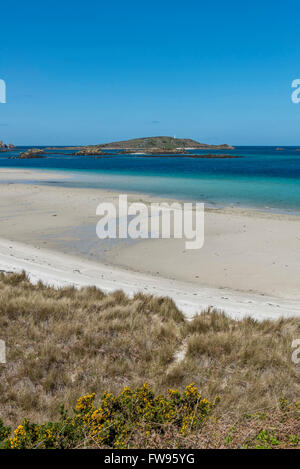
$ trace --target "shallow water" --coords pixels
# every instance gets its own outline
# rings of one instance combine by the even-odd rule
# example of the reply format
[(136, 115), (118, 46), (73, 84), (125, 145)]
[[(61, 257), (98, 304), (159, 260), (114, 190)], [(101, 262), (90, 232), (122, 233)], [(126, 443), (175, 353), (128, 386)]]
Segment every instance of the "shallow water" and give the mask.
[(203, 201), (210, 204), (220, 206), (228, 205), (261, 208), (279, 211), (287, 211), (300, 214), (300, 151), (295, 147), (287, 147), (282, 151), (276, 151), (276, 147), (237, 147), (232, 151), (214, 151), (210, 150), (193, 152), (201, 154), (210, 153), (229, 153), (244, 156), (239, 159), (196, 159), (180, 157), (148, 157), (129, 155), (115, 155), (111, 157), (99, 158), (72, 155), (71, 151), (62, 150), (68, 154), (54, 155), (48, 154), (47, 158), (22, 160), (9, 159), (27, 147), (19, 147), (13, 152), (0, 152), (0, 167), (49, 169), (67, 172), (69, 177), (65, 180), (44, 181), (45, 184), (79, 187), (114, 189), (124, 192), (136, 191), (166, 197)]

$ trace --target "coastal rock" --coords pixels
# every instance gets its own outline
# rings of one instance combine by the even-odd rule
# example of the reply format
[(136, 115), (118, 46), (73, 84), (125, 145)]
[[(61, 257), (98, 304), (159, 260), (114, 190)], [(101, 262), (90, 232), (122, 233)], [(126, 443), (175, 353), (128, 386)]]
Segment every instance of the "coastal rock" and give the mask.
[(151, 150), (147, 150), (146, 149), (145, 154), (150, 154), (150, 155), (159, 153), (161, 155), (175, 155), (184, 154), (188, 153), (185, 151), (187, 150), (181, 149), (165, 150), (163, 149), (158, 148)]
[(101, 150), (97, 147), (86, 147), (81, 150), (76, 152), (75, 155), (89, 156), (94, 155), (101, 155), (103, 154)]
[(198, 149), (206, 149), (223, 150), (233, 150), (236, 148), (233, 146), (225, 144), (217, 145), (200, 144), (200, 146), (196, 147)]
[(30, 149), (25, 152), (21, 152), (17, 158), (20, 159), (26, 159), (37, 158), (41, 158), (45, 157), (45, 151), (42, 149), (32, 148), (34, 149)]
[(4, 144), (4, 142), (2, 141), (0, 141), (0, 152), (4, 152), (11, 151), (16, 147), (12, 144)]

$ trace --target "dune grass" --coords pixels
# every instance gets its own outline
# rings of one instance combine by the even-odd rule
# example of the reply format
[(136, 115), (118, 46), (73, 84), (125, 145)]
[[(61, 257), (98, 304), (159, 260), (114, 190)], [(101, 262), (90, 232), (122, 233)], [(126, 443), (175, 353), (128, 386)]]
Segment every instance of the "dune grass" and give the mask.
[[(188, 323), (170, 298), (156, 298), (139, 294), (130, 300), (121, 290), (108, 295), (93, 287), (77, 289), (71, 287), (56, 289), (41, 284), (32, 285), (25, 274), (2, 274), (0, 276), (0, 338), (7, 343), (7, 364), (0, 364), (0, 417), (6, 425), (16, 426), (25, 418), (38, 423), (58, 418), (61, 403), (70, 411), (80, 396), (93, 393), (100, 397), (106, 391), (119, 394), (126, 385), (137, 389), (147, 381), (155, 393), (166, 393), (170, 387), (182, 390), (190, 383), (195, 383), (204, 397), (213, 402), (220, 395), (220, 402), (214, 410), (214, 420), (206, 424), (206, 433), (187, 439), (189, 447), (234, 447), (244, 444), (250, 428), (255, 439), (263, 427), (277, 428), (285, 445), (297, 446), (299, 441), (298, 399), (300, 395), (300, 366), (292, 363), (292, 341), (300, 337), (300, 318), (258, 322), (248, 318), (237, 322), (214, 310), (204, 311)], [(263, 442), (269, 437), (262, 433)], [(290, 413), (291, 405), (296, 412)]]

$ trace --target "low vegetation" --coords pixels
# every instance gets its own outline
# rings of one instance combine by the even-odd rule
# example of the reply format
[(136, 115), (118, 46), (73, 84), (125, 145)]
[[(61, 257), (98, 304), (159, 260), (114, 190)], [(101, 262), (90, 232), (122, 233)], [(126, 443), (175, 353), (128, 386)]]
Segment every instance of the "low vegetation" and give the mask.
[(156, 298), (139, 294), (130, 299), (121, 290), (108, 295), (93, 287), (78, 290), (71, 287), (55, 289), (42, 284), (32, 285), (25, 274), (1, 274), (0, 275), (0, 339), (5, 340), (7, 351), (7, 364), (0, 364), (0, 447), (136, 447), (229, 448), (246, 447), (263, 448), (299, 447), (299, 418), (300, 366), (292, 362), (292, 341), (300, 337), (300, 320), (296, 318), (257, 322), (249, 318), (235, 321), (212, 309), (203, 312), (188, 323), (170, 298)]
[(170, 150), (179, 148), (183, 149), (187, 148), (208, 149), (233, 149), (235, 148), (227, 144), (215, 145), (211, 145), (199, 142), (192, 139), (186, 138), (178, 138), (166, 136), (158, 136), (154, 137), (137, 138), (123, 141), (114, 142), (103, 144), (98, 145), (99, 148), (128, 149), (139, 150), (143, 149), (144, 150), (161, 149)]

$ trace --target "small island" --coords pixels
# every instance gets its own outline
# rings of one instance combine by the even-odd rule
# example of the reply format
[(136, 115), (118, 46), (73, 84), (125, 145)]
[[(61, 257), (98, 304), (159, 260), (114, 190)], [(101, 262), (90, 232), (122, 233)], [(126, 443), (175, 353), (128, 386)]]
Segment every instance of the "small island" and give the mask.
[(0, 139), (0, 152), (1, 152), (14, 151), (12, 150), (16, 147), (12, 144), (6, 144), (2, 141)]
[(175, 150), (173, 151), (192, 150), (205, 150), (209, 149), (218, 150), (233, 150), (234, 147), (226, 144), (216, 145), (204, 144), (192, 139), (179, 138), (164, 136), (159, 136), (157, 137), (150, 137), (133, 139), (97, 145), (98, 148), (110, 149), (137, 150), (145, 150), (153, 151), (161, 150), (168, 151)]
[(19, 156), (15, 157), (12, 157), (12, 159), (26, 159), (39, 158), (43, 158), (47, 155), (45, 155), (45, 151), (42, 149), (37, 148), (34, 148), (30, 149), (25, 152), (20, 152)]
[[(184, 139), (165, 136), (159, 137), (150, 137), (133, 139), (108, 143), (103, 144), (74, 147), (64, 147), (64, 150), (77, 150), (74, 155), (84, 156), (103, 155), (130, 154), (138, 156), (182, 156), (200, 158), (241, 158), (239, 156), (228, 154), (216, 154), (200, 155), (196, 153), (191, 153), (192, 150), (214, 150), (229, 151), (234, 150), (233, 146), (227, 144), (215, 145), (201, 143), (191, 139)], [(55, 150), (58, 148), (49, 148), (46, 150)]]
[[(101, 158), (105, 156), (126, 155), (130, 155), (138, 157), (181, 157), (203, 159), (231, 159), (242, 158), (242, 156), (233, 154), (228, 152), (235, 149), (229, 144), (215, 145), (201, 143), (191, 139), (181, 139), (173, 137), (147, 137), (145, 138), (133, 139), (129, 140), (95, 145), (67, 147), (48, 147), (44, 149), (38, 148), (32, 148), (11, 158), (14, 159), (21, 159), (44, 158), (52, 154), (66, 154), (70, 155), (69, 151), (74, 151), (73, 155)], [(210, 150), (226, 152), (227, 153), (211, 153), (201, 154), (192, 152), (200, 150)], [(3, 151), (10, 151), (7, 149), (16, 147), (5, 145), (0, 141), (0, 149), (3, 148)]]

